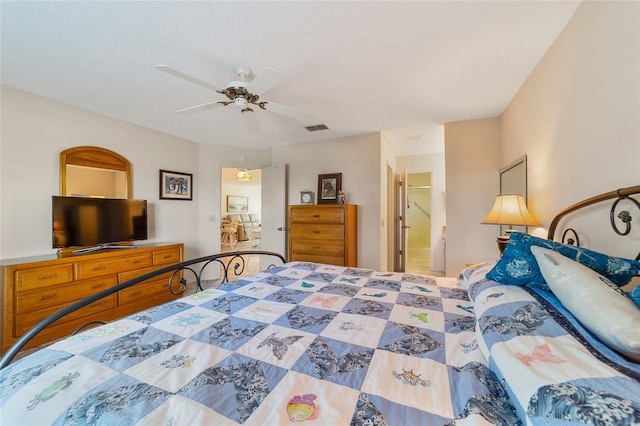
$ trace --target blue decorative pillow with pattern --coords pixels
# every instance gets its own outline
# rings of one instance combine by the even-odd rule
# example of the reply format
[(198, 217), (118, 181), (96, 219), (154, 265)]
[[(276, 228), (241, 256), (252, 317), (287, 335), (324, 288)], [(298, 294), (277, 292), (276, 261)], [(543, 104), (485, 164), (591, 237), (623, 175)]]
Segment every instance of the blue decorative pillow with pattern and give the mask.
[(640, 285), (638, 285), (629, 292), (627, 294), (638, 306), (640, 309)]
[(487, 273), (486, 277), (501, 284), (514, 285), (529, 285), (547, 289), (548, 288), (530, 248), (533, 245), (551, 249), (584, 265), (606, 277), (618, 286), (626, 285), (640, 270), (640, 262), (628, 259), (613, 257), (584, 248), (563, 244), (549, 240), (539, 238), (528, 234), (517, 232), (512, 232), (507, 246), (502, 257), (492, 270)]

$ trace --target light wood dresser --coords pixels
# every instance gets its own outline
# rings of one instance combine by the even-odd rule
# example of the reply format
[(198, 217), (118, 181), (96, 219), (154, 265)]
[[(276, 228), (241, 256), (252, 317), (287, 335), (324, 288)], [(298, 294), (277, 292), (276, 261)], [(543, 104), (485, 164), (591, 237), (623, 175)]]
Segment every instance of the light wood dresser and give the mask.
[(351, 204), (322, 204), (320, 205), (290, 205), (288, 209), (288, 227), (289, 235), (288, 245), (289, 249), (288, 256), (288, 261), (305, 261), (357, 267), (357, 205)]
[[(75, 255), (49, 255), (0, 261), (2, 282), (0, 295), (1, 309), (1, 348), (2, 354), (21, 336), (40, 321), (55, 312), (81, 299), (151, 271), (183, 261), (184, 251), (183, 243), (157, 243), (153, 244), (142, 244), (130, 249), (107, 249), (92, 253)], [(176, 298), (168, 289), (169, 272), (149, 282), (141, 283), (97, 301), (59, 320), (36, 336), (25, 348), (48, 342), (68, 335), (81, 326), (91, 321), (109, 321)], [(173, 282), (177, 289), (177, 276)]]

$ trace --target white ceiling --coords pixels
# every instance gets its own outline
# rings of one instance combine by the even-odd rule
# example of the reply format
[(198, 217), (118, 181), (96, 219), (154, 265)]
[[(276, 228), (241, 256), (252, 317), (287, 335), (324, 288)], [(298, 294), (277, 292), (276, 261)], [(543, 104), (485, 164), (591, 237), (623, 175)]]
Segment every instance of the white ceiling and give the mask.
[[(399, 155), (442, 150), (442, 126), (445, 122), (498, 116), (559, 34), (581, 2), (577, 1), (486, 1), (248, 2), (98, 1), (66, 2), (4, 1), (0, 1), (1, 27), (1, 80), (3, 84), (200, 143), (258, 147), (304, 142), (381, 131)], [(164, 64), (220, 86), (238, 78), (233, 69), (238, 63), (248, 66), (257, 74), (271, 66), (285, 75), (285, 82), (263, 94), (262, 99), (309, 111), (315, 116), (311, 122), (302, 122), (267, 111), (255, 111), (262, 131), (249, 131), (238, 109), (231, 105), (191, 115), (176, 114), (175, 110), (227, 98), (216, 92), (154, 69), (156, 64)], [(324, 123), (329, 131), (308, 132), (303, 126)]]

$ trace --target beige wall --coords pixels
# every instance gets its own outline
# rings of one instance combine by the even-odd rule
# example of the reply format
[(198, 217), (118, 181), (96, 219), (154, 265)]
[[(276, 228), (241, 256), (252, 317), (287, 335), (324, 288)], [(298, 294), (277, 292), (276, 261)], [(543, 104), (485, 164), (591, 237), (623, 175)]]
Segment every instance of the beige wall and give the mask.
[[(607, 2), (585, 1), (517, 93), (500, 118), (453, 123), (445, 125), (446, 163), (448, 201), (447, 275), (456, 275), (464, 264), (496, 257), (491, 226), (479, 223), (489, 209), (498, 184), (497, 171), (526, 153), (528, 161), (529, 208), (540, 220), (545, 228), (532, 230), (535, 234), (545, 236), (547, 227), (556, 212), (582, 199), (621, 187), (640, 184), (640, 2)], [(626, 256), (635, 256), (640, 240), (640, 231), (627, 243), (611, 237), (613, 231), (608, 231), (607, 242), (592, 248), (621, 255), (617, 251), (622, 244), (635, 245), (635, 252), (626, 251)], [(592, 219), (589, 227), (606, 229), (608, 225), (608, 211), (598, 219)]]
[[(149, 204), (149, 242), (160, 241), (184, 242), (186, 259), (219, 251), (220, 201), (220, 167), (259, 167), (269, 164), (270, 150), (255, 150), (209, 145), (202, 145), (8, 87), (0, 85), (2, 114), (0, 169), (0, 258), (12, 258), (53, 253), (51, 241), (51, 195), (59, 195), (59, 153), (72, 146), (91, 145), (103, 147), (119, 153), (132, 162), (133, 197), (147, 200)], [(159, 200), (159, 169), (180, 171), (194, 174), (194, 201)], [(247, 157), (246, 163), (240, 164), (240, 156)]]
[(379, 133), (363, 135), (290, 145), (273, 146), (272, 151), (272, 164), (284, 163), (288, 165), (288, 198), (290, 204), (299, 204), (299, 192), (306, 189), (312, 190), (317, 195), (317, 178), (319, 174), (342, 172), (343, 191), (346, 195), (348, 204), (358, 204), (358, 266), (369, 268), (380, 268), (381, 220), (381, 199), (379, 183), (381, 179), (381, 138)]
[(500, 118), (494, 118), (450, 123), (445, 124), (445, 161), (447, 194), (446, 205), (446, 222), (447, 226), (446, 239), (446, 276), (457, 276), (467, 264), (498, 258), (496, 239), (500, 231), (497, 226), (480, 224), (491, 208), (498, 190), (497, 178), (500, 161), (498, 154), (500, 147)]

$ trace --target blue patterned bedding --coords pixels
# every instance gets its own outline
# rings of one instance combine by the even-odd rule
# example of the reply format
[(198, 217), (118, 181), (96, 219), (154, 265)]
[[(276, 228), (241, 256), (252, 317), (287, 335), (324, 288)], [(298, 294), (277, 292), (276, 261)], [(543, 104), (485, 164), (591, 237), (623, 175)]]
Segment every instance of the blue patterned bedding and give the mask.
[(0, 372), (0, 424), (113, 425), (289, 425), (299, 421), (314, 425), (507, 425), (530, 424), (560, 425), (572, 423), (629, 425), (640, 423), (640, 367), (602, 349), (591, 337), (579, 337), (579, 324), (557, 314), (551, 295), (494, 283), (484, 277), (492, 265), (480, 265), (466, 270), (460, 280), (308, 263), (293, 262), (203, 291), (68, 338), (20, 360)]
[(295, 262), (207, 290), (73, 336), (19, 360), (0, 372), (1, 424), (112, 425), (224, 425), (286, 425), (303, 421), (312, 425), (447, 425), (458, 419), (458, 424), (519, 424), (519, 420), (502, 385), (490, 371), (476, 339), (473, 309), (460, 280)]
[(520, 417), (533, 425), (589, 424), (594, 425), (640, 425), (640, 364), (629, 361), (612, 351), (585, 329), (562, 305), (550, 291), (536, 288), (501, 285), (484, 277), (493, 264), (484, 264), (467, 270), (463, 273), (477, 318), (476, 330), (480, 349), (489, 361), (492, 370), (503, 383)]

